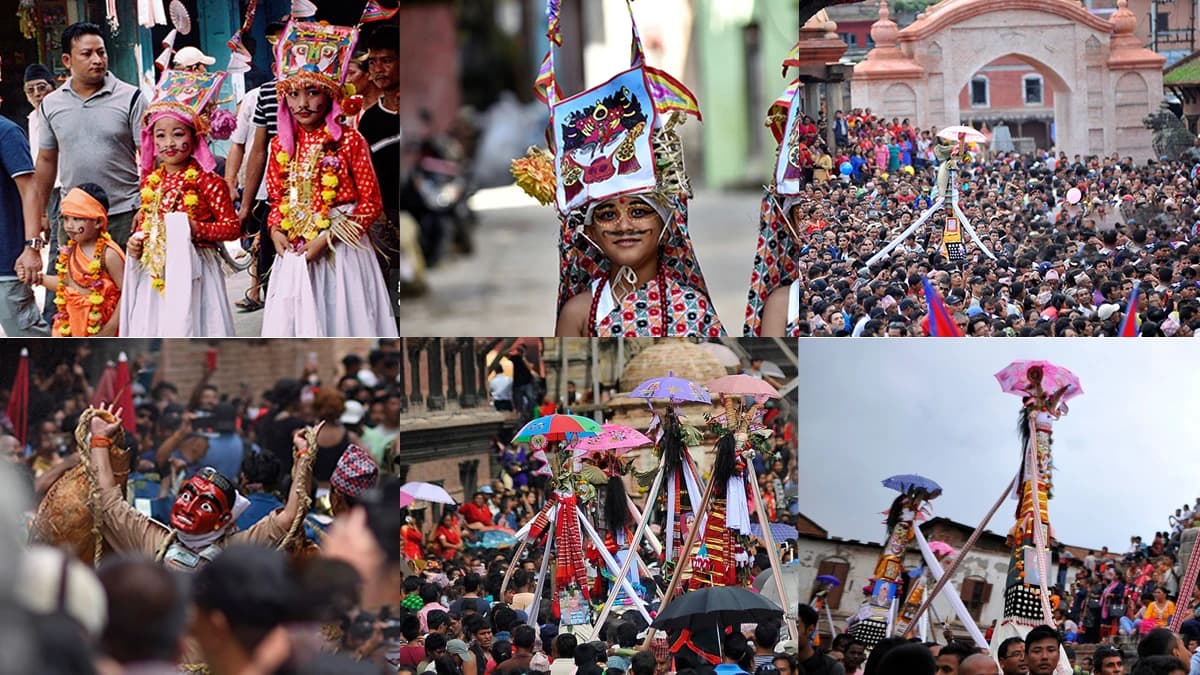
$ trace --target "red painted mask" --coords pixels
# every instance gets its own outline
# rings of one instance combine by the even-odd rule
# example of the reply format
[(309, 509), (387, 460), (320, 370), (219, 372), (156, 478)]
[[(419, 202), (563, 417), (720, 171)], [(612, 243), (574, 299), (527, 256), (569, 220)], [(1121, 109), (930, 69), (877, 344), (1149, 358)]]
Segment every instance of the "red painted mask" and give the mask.
[(225, 479), (209, 468), (194, 476), (185, 483), (173, 505), (170, 516), (171, 525), (181, 532), (198, 535), (206, 534), (215, 531), (228, 524), (232, 516), (230, 500), (226, 492), (214, 483), (214, 479), (220, 481)]

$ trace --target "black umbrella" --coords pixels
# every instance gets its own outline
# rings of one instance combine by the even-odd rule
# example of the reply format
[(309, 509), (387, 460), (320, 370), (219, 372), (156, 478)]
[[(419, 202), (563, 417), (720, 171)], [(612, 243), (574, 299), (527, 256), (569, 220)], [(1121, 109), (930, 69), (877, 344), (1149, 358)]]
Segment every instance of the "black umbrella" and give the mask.
[(674, 600), (657, 616), (652, 624), (654, 628), (670, 632), (688, 629), (694, 632), (700, 629), (739, 623), (758, 623), (782, 617), (784, 612), (778, 605), (763, 596), (740, 587), (711, 587), (690, 592)]

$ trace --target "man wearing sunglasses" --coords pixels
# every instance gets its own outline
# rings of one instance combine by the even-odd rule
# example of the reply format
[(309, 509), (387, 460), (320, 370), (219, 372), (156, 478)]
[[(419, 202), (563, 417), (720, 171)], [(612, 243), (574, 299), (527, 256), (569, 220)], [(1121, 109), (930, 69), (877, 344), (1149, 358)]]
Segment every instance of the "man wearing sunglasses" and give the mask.
[[(39, 138), (42, 116), (38, 114), (43, 98), (56, 88), (56, 80), (50, 68), (40, 63), (28, 65), (24, 73), (24, 92), (27, 100), (33, 109), (28, 115), (28, 133), (32, 159), (35, 165), (39, 151)], [(50, 223), (57, 223), (59, 218), (61, 181), (56, 177), (46, 211), (43, 215), (43, 228), (53, 241), (57, 236), (56, 232), (50, 232)], [(43, 314), (48, 323), (52, 323), (54, 314), (58, 311), (54, 304), (47, 302)], [(54, 256), (50, 256), (46, 274), (52, 273), (56, 261)]]

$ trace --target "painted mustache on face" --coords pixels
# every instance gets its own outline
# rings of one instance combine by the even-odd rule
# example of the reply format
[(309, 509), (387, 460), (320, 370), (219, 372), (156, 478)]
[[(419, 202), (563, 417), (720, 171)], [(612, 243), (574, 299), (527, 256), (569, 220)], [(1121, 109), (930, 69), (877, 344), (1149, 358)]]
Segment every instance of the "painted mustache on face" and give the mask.
[(638, 236), (639, 237), (651, 233), (653, 228), (617, 228), (619, 229), (605, 230), (601, 231), (603, 235), (610, 238), (618, 238)]

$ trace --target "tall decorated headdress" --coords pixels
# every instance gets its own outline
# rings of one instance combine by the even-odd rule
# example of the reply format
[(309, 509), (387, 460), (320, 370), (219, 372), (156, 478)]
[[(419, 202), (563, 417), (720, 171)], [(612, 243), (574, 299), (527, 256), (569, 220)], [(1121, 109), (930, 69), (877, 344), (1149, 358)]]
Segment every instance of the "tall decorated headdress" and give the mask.
[(172, 117), (194, 128), (197, 137), (194, 152), (195, 159), (205, 171), (211, 171), (217, 165), (205, 139), (210, 134), (210, 119), (216, 107), (216, 96), (227, 73), (221, 72), (198, 72), (179, 70), (165, 70), (156, 86), (154, 97), (144, 113), (141, 135), (141, 172), (144, 177), (154, 170), (156, 154), (154, 150), (152, 126), (162, 117)]
[(709, 295), (687, 231), (687, 202), (692, 193), (676, 128), (690, 115), (701, 120), (697, 99), (683, 84), (663, 71), (645, 65), (643, 48), (633, 15), (631, 0), (626, 1), (632, 28), (631, 66), (602, 84), (565, 99), (555, 78), (554, 51), (563, 44), (559, 24), (560, 0), (547, 0), (547, 18), (550, 47), (541, 65), (535, 85), (535, 95), (550, 108), (550, 126), (547, 132), (548, 150), (531, 147), (524, 158), (514, 160), (512, 169), (518, 185), (543, 204), (555, 203), (561, 220), (559, 311), (569, 298), (587, 289), (593, 280), (610, 274), (610, 264), (603, 252), (583, 231), (597, 203), (619, 195), (633, 195), (645, 200), (663, 217), (664, 231), (660, 264), (667, 276)]
[[(797, 222), (792, 222), (791, 211), (798, 202), (800, 193), (799, 127), (801, 115), (800, 96), (800, 82), (798, 76), (769, 107), (765, 124), (771, 131), (779, 145), (770, 185), (766, 186), (760, 209), (760, 230), (749, 289), (744, 336), (757, 336), (761, 335), (763, 307), (770, 294), (778, 288), (789, 286), (799, 277), (798, 265), (801, 249)], [(785, 78), (790, 67), (798, 65), (798, 42), (782, 65)]]
[[(287, 24), (276, 46), (277, 90), (282, 98), (287, 92), (303, 86), (315, 86), (325, 89), (332, 98), (333, 103), (326, 117), (326, 126), (335, 142), (341, 138), (342, 129), (339, 119), (343, 113), (342, 102), (349, 94), (343, 87), (358, 35), (357, 27), (336, 26), (325, 23), (294, 21)], [(281, 102), (278, 111), (278, 134), (284, 150), (290, 153), (294, 148), (293, 120), (285, 103)]]

